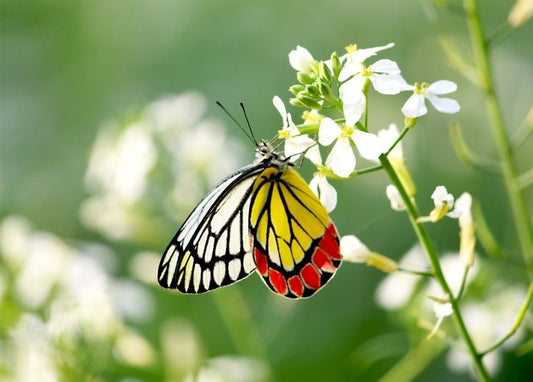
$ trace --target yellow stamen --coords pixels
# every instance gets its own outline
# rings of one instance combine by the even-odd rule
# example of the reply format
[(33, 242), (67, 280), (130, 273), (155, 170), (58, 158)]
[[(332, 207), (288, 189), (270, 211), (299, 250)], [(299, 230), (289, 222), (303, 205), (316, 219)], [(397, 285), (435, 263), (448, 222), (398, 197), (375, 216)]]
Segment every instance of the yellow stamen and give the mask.
[(282, 130), (278, 130), (278, 138), (281, 139), (288, 139), (290, 136), (290, 131), (287, 129), (280, 129)]
[(358, 44), (351, 44), (347, 46), (346, 45), (345, 49), (348, 54), (348, 58), (351, 63), (352, 61), (352, 56), (351, 58), (352, 53), (354, 53), (358, 50), (357, 45)]

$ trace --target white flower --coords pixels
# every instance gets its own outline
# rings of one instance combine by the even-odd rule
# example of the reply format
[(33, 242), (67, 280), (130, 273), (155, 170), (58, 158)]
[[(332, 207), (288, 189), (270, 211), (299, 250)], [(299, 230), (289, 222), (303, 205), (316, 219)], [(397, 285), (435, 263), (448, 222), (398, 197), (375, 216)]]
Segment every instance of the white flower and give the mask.
[(426, 83), (411, 85), (407, 85), (401, 90), (412, 90), (413, 94), (409, 98), (402, 107), (402, 111), (405, 116), (412, 118), (416, 118), (426, 114), (427, 110), (425, 104), (426, 97), (438, 111), (451, 114), (456, 113), (460, 110), (460, 106), (457, 101), (449, 98), (442, 98), (437, 96), (441, 95), (451, 93), (457, 90), (457, 86), (453, 81), (441, 80), (431, 84)]
[(307, 49), (302, 47), (298, 45), (296, 50), (292, 50), (289, 54), (289, 61), (291, 66), (295, 69), (300, 72), (304, 72), (308, 74), (312, 73), (313, 69), (312, 66), (312, 62), (314, 62), (313, 56), (311, 54)]
[(395, 186), (391, 184), (386, 187), (386, 195), (389, 200), (391, 203), (391, 208), (397, 211), (402, 211), (406, 210), (406, 206), (396, 186)]
[(382, 94), (389, 94), (387, 95), (397, 94), (404, 89), (407, 84), (400, 74), (401, 72), (396, 62), (386, 59), (382, 59), (367, 67), (363, 64), (359, 64), (359, 68), (355, 72), (352, 78), (340, 86), (339, 92), (342, 100), (342, 94), (351, 93), (358, 91), (362, 91), (367, 79), (371, 82), (375, 90)]
[(320, 153), (318, 153), (318, 161), (314, 161), (314, 157), (312, 160), (318, 170), (314, 175), (309, 185), (311, 189), (320, 200), (322, 204), (326, 209), (328, 213), (332, 211), (335, 207), (337, 202), (337, 193), (334, 187), (328, 183), (327, 177), (322, 170), (323, 169), (328, 170), (322, 164)]
[(327, 146), (336, 141), (326, 160), (326, 166), (332, 169), (335, 174), (342, 177), (348, 177), (354, 171), (356, 164), (356, 159), (350, 143), (353, 141), (359, 152), (365, 158), (371, 160), (376, 160), (382, 152), (380, 143), (376, 135), (358, 130), (348, 125), (348, 124), (340, 126), (330, 118), (323, 118), (319, 128), (319, 144)]
[(283, 121), (283, 129), (278, 131), (278, 137), (285, 139), (284, 149), (284, 153), (286, 157), (296, 156), (305, 153), (305, 157), (306, 157), (316, 164), (321, 162), (320, 153), (316, 142), (306, 134), (300, 134), (300, 132), (292, 120), (291, 114), (287, 112), (284, 103), (278, 96), (274, 96), (273, 103), (276, 108), (282, 117)]
[(341, 238), (340, 245), (340, 249), (344, 260), (357, 263), (365, 263), (382, 271), (388, 273), (392, 273), (398, 271), (398, 264), (393, 260), (385, 256), (375, 252), (370, 251), (358, 238), (353, 235), (346, 235)]
[[(360, 64), (368, 58), (377, 54), (377, 52), (393, 47), (395, 43), (390, 43), (386, 45), (378, 47), (362, 49), (358, 49), (357, 45), (353, 44), (346, 47), (347, 53), (340, 57), (339, 60), (345, 63), (339, 75), (339, 80), (343, 81), (347, 79), (356, 73), (360, 68)], [(326, 60), (326, 64), (328, 63)]]
[(451, 217), (458, 217), (460, 213), (457, 211), (449, 211), (453, 208), (454, 202), (454, 198), (452, 194), (448, 193), (445, 186), (437, 186), (431, 196), (433, 200), (435, 207), (430, 213), (429, 218), (421, 218), (420, 221), (427, 221), (436, 222), (442, 218), (447, 215)]
[(344, 260), (354, 262), (365, 262), (366, 257), (370, 252), (367, 246), (360, 241), (356, 236), (352, 235), (347, 235), (340, 238), (340, 250)]

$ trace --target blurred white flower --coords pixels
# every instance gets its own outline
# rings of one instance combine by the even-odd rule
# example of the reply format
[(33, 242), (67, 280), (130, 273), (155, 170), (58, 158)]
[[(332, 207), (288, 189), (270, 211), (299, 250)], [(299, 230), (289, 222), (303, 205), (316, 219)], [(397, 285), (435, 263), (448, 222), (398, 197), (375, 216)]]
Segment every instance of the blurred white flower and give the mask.
[[(492, 345), (510, 331), (516, 315), (526, 296), (526, 291), (520, 287), (510, 287), (506, 285), (495, 285), (486, 293), (487, 297), (479, 302), (469, 302), (462, 305), (461, 311), (468, 330), (477, 349), (482, 351)], [(507, 350), (512, 349), (523, 340), (526, 331), (522, 325), (514, 335), (510, 338), (500, 347), (484, 356), (483, 362), (491, 375), (496, 375), (500, 369), (503, 362), (503, 353)], [(449, 351), (447, 357), (447, 363), (450, 369), (458, 373), (469, 371), (474, 374), (472, 363), (467, 351), (458, 347), (452, 347)]]
[[(13, 353), (14, 358), (10, 364), (3, 365), (12, 370), (13, 381), (32, 381), (55, 382), (60, 380), (56, 364), (54, 350), (44, 322), (35, 315), (26, 313), (25, 312), (19, 320), (15, 328), (11, 330), (10, 335), (13, 340)], [(4, 361), (0, 361), (0, 366)]]
[(386, 195), (389, 200), (391, 204), (391, 208), (397, 211), (402, 211), (406, 210), (406, 206), (396, 186), (389, 184), (386, 188)]
[(268, 367), (263, 360), (256, 358), (237, 356), (222, 356), (209, 359), (206, 366), (202, 367), (195, 375), (190, 375), (186, 378), (185, 382), (263, 382), (271, 381), (271, 374)]
[[(228, 138), (219, 122), (202, 117), (206, 107), (205, 98), (198, 93), (190, 92), (175, 96), (167, 96), (148, 105), (138, 115), (136, 119), (121, 123), (115, 122), (105, 124), (100, 130), (93, 147), (85, 179), (86, 187), (90, 195), (80, 208), (80, 217), (85, 225), (100, 232), (113, 239), (129, 240), (143, 243), (151, 239), (158, 230), (164, 217), (184, 214), (194, 206), (207, 189), (241, 165), (240, 158), (243, 151), (240, 144)], [(154, 199), (153, 195), (161, 196)]]
[(199, 336), (192, 324), (187, 321), (180, 319), (172, 319), (163, 323), (160, 328), (160, 340), (164, 364), (169, 369), (165, 370), (168, 380), (183, 380), (185, 375), (192, 370), (196, 370), (199, 368), (202, 354)]
[(156, 147), (153, 143), (149, 125), (145, 123), (140, 122), (129, 125), (123, 129), (116, 125), (110, 124), (99, 131), (90, 158), (85, 180), (88, 191), (104, 193), (117, 202), (131, 203), (139, 199), (142, 195), (146, 186), (147, 175), (154, 165), (157, 157)]
[[(378, 304), (384, 308), (390, 310), (396, 310), (401, 308), (406, 305), (413, 293), (417, 284), (420, 282), (420, 278), (414, 275), (401, 272), (397, 272), (387, 275), (378, 286), (375, 297)], [(399, 267), (403, 269), (426, 271), (428, 264), (425, 254), (421, 246), (417, 244), (406, 253), (399, 262)]]
[(146, 367), (154, 364), (156, 357), (155, 351), (150, 343), (144, 338), (132, 330), (128, 329), (119, 333), (114, 345), (114, 349), (118, 359), (123, 362), (136, 367)]
[(464, 265), (468, 267), (472, 266), (474, 262), (474, 252), (476, 240), (475, 237), (475, 226), (473, 220), (471, 211), (472, 203), (472, 197), (468, 192), (464, 192), (457, 200), (455, 204), (455, 208), (460, 214), (458, 218), (459, 219), (460, 233), (460, 247), (459, 256)]
[(433, 106), (440, 112), (445, 113), (457, 113), (460, 109), (458, 102), (452, 99), (439, 97), (441, 95), (451, 93), (457, 90), (457, 86), (453, 81), (441, 80), (431, 84), (426, 83), (411, 85), (404, 86), (402, 90), (412, 90), (413, 93), (403, 106), (401, 110), (406, 117), (412, 118), (416, 118), (426, 114), (427, 113), (427, 109), (425, 105), (425, 99), (428, 99)]

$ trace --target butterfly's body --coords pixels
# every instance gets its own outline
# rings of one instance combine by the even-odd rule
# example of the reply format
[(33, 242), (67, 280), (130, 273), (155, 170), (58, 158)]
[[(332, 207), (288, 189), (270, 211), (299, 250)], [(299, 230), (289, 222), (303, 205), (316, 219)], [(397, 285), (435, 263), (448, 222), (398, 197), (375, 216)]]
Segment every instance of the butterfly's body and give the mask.
[(211, 190), (187, 218), (167, 247), (159, 265), (158, 281), (164, 288), (174, 288), (183, 293), (203, 293), (235, 282), (249, 275), (256, 268), (270, 289), (283, 296), (292, 298), (307, 297), (319, 290), (333, 275), (341, 261), (338, 234), (325, 209), (298, 173), (294, 170), (291, 162), (278, 154), (266, 143), (261, 143), (258, 148), (256, 161), (226, 178)]

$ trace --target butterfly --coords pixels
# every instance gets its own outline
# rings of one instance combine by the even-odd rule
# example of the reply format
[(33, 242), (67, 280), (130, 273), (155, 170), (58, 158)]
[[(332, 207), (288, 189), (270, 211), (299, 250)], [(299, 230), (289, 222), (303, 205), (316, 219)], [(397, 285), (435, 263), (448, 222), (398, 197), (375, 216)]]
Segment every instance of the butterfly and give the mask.
[(199, 294), (232, 284), (246, 277), (256, 270), (271, 291), (288, 298), (309, 297), (322, 288), (334, 275), (342, 260), (339, 244), (339, 235), (325, 208), (303, 179), (294, 168), (295, 164), (274, 150), (270, 143), (262, 142), (257, 146), (255, 163), (242, 168), (221, 181), (204, 197), (187, 218), (168, 245), (160, 261), (158, 271), (158, 283), (165, 288), (176, 289), (180, 292), (188, 294)]

